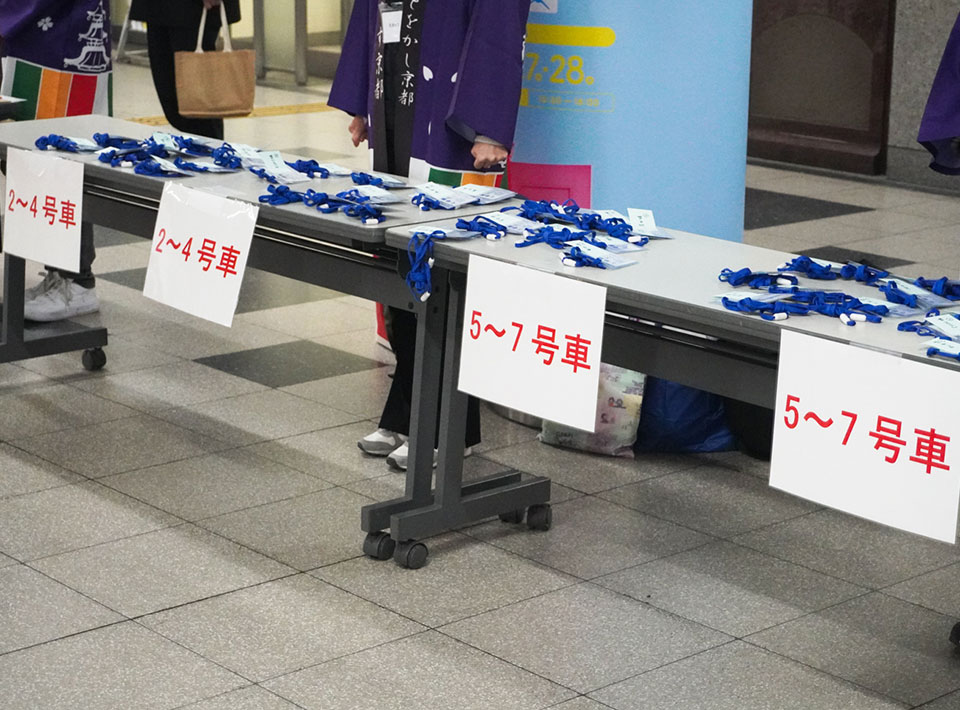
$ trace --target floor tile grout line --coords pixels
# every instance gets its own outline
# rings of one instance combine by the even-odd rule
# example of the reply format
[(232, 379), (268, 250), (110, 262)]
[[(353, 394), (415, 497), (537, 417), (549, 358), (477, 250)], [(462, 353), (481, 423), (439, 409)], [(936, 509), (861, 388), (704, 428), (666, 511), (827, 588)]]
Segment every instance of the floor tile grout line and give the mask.
[[(652, 668), (647, 669), (623, 679), (615, 681), (591, 690), (587, 692), (588, 697), (592, 694), (611, 688), (626, 682), (703, 655), (711, 653), (730, 645), (737, 643), (740, 639), (734, 638), (730, 638), (730, 640), (722, 642), (716, 645), (704, 648), (689, 655), (666, 662)], [(590, 700), (595, 700), (592, 696)]]
[[(876, 590), (876, 593), (892, 600), (917, 607), (931, 613), (951, 619), (956, 620), (960, 623), (960, 618), (956, 615), (944, 612), (921, 603), (898, 597), (883, 590)], [(949, 630), (945, 630), (945, 637), (949, 632)]]
[(219, 693), (215, 695), (191, 701), (185, 704), (170, 708), (170, 710), (189, 710), (197, 706), (226, 697), (234, 693), (243, 691), (249, 688), (258, 688), (285, 702), (301, 710), (308, 710), (305, 707), (289, 699), (279, 695), (257, 683), (253, 683), (240, 688), (236, 688)]
[[(265, 684), (280, 680), (299, 673), (317, 668), (324, 665), (349, 658), (355, 656), (395, 643), (411, 639), (426, 634), (430, 633), (434, 630), (424, 627), (411, 633), (378, 643), (371, 646), (346, 653), (315, 663), (304, 666), (269, 677), (257, 682), (257, 684)], [(285, 699), (288, 699), (284, 696), (279, 696)]]
[[(773, 524), (737, 535), (733, 538), (725, 538), (727, 541), (766, 555), (778, 560), (789, 563), (834, 579), (874, 592), (880, 592), (881, 588), (866, 583), (862, 580), (856, 581), (849, 580), (832, 573), (817, 569), (805, 563), (799, 562), (751, 545), (737, 538), (748, 535), (780, 525), (782, 523), (774, 523)], [(907, 579), (911, 579), (943, 569), (954, 564), (960, 564), (960, 560), (954, 560), (941, 567), (932, 568)], [(783, 523), (792, 522), (804, 517), (833, 510), (825, 507), (815, 511), (783, 521)], [(893, 586), (907, 580), (900, 580), (887, 586)]]
[(479, 652), (485, 655), (507, 664), (524, 672), (551, 684), (574, 693), (576, 697), (583, 695), (581, 692), (556, 680), (547, 677), (531, 669), (526, 668), (516, 662), (500, 657), (493, 653), (475, 645), (465, 640), (457, 638), (442, 630), (442, 627), (432, 630), (455, 642), (462, 644)]
[(740, 641), (760, 650), (785, 659), (804, 667), (814, 672), (828, 676), (847, 685), (860, 690), (869, 695), (901, 705), (905, 708), (910, 708), (914, 707), (912, 703), (891, 696), (852, 680), (815, 666), (785, 654), (762, 646), (745, 638)]
[(10, 656), (48, 645), (53, 644), (72, 638), (120, 625), (130, 623), (130, 619), (125, 617), (115, 621), (105, 624), (64, 635), (56, 638), (35, 643), (19, 648), (8, 651), (0, 651), (0, 658)]

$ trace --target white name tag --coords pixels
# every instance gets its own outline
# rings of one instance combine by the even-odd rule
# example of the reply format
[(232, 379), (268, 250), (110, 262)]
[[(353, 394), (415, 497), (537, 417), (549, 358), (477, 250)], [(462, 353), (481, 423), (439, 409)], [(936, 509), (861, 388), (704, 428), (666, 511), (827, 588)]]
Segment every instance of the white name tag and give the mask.
[(952, 339), (960, 340), (960, 319), (955, 318), (952, 314), (945, 314), (926, 318), (926, 323), (941, 333), (948, 336)]
[(390, 44), (399, 42), (401, 38), (401, 30), (403, 14), (402, 10), (390, 10), (381, 12), (383, 33), (383, 40), (384, 44)]
[(527, 230), (535, 230), (545, 226), (540, 223), (522, 217), (514, 213), (493, 212), (482, 215), (501, 226), (507, 229), (509, 233), (521, 235)]

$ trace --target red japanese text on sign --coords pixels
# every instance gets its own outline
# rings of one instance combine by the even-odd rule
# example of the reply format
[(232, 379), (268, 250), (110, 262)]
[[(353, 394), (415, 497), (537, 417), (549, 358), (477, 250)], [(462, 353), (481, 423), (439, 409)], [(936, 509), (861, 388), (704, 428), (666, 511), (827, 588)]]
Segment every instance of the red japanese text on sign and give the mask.
[[(928, 430), (917, 428), (913, 430), (916, 437), (914, 455), (909, 457), (909, 461), (921, 464), (929, 475), (934, 468), (949, 471), (950, 467), (946, 460), (949, 437), (932, 427)], [(876, 451), (883, 449), (886, 453), (883, 460), (887, 463), (894, 464), (898, 461), (900, 452), (907, 444), (906, 439), (902, 438), (903, 422), (895, 418), (878, 414), (875, 429), (867, 433), (874, 440), (872, 449)], [(802, 415), (799, 407), (800, 397), (793, 395), (786, 396), (783, 420), (787, 428), (793, 430), (805, 422), (809, 422), (821, 429), (830, 429), (834, 423), (833, 417), (824, 417), (811, 410)], [(842, 409), (841, 415), (849, 420), (839, 445), (847, 446), (855, 429), (859, 417), (857, 413)]]

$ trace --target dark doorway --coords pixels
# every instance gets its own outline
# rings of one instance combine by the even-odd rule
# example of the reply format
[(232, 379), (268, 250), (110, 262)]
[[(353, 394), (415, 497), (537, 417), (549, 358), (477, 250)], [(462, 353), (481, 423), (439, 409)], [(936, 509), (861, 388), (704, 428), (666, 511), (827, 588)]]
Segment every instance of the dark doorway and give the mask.
[(894, 0), (755, 0), (752, 51), (749, 139), (749, 156), (868, 174), (884, 172), (893, 32)]

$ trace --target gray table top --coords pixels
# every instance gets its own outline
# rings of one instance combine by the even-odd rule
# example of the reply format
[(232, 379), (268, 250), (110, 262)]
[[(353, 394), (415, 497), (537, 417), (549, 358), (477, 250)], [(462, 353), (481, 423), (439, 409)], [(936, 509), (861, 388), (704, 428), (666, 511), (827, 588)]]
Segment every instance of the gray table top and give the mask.
[[(341, 213), (323, 214), (299, 204), (272, 206), (259, 202), (259, 197), (267, 193), (268, 183), (245, 170), (233, 173), (199, 174), (183, 178), (160, 178), (138, 175), (132, 169), (114, 168), (98, 161), (95, 155), (58, 152), (57, 156), (85, 163), (85, 179), (91, 184), (158, 202), (165, 182), (175, 179), (193, 188), (261, 205), (258, 224), (308, 236), (315, 236), (341, 243), (360, 244), (371, 248), (383, 244), (386, 230), (455, 216), (466, 216), (488, 211), (489, 207), (469, 206), (453, 212), (425, 214), (409, 202), (416, 190), (408, 189), (396, 191), (403, 200), (400, 204), (385, 206), (386, 221), (376, 225), (366, 225)], [(7, 147), (35, 150), (34, 141), (42, 135), (54, 134), (91, 139), (96, 131), (141, 139), (150, 136), (157, 128), (133, 122), (102, 116), (78, 116), (72, 117), (0, 124), (0, 147), (4, 154)], [(291, 186), (293, 190), (304, 191), (309, 188), (333, 194), (355, 187), (350, 178), (316, 179)], [(255, 146), (261, 149), (275, 149), (271, 146)], [(288, 159), (293, 160), (304, 157), (289, 155)]]
[[(652, 240), (642, 251), (625, 255), (637, 260), (636, 264), (615, 270), (567, 267), (560, 263), (560, 252), (542, 244), (521, 248), (513, 246), (518, 239), (511, 235), (500, 241), (479, 240), (436, 242), (435, 255), (437, 265), (464, 270), (471, 254), (556, 274), (607, 287), (608, 310), (647, 316), (664, 324), (692, 328), (701, 334), (778, 349), (781, 329), (789, 329), (845, 343), (881, 350), (911, 359), (950, 368), (960, 367), (958, 363), (940, 358), (927, 358), (921, 344), (927, 341), (914, 334), (896, 331), (901, 318), (886, 317), (881, 324), (859, 323), (855, 326), (844, 325), (839, 319), (819, 315), (793, 316), (784, 321), (770, 322), (760, 318), (726, 310), (714, 297), (734, 290), (750, 293), (749, 288), (734, 289), (717, 278), (723, 268), (739, 269), (747, 267), (755, 271), (772, 271), (797, 255), (674, 230), (666, 230), (677, 238), (670, 240)], [(852, 281), (815, 281), (801, 277), (800, 285), (814, 289), (840, 290), (851, 295), (884, 299), (876, 288)], [(387, 245), (404, 248), (410, 238), (409, 229), (388, 230)], [(914, 317), (922, 319), (924, 313), (918, 309)], [(434, 226), (451, 226), (448, 220)]]

